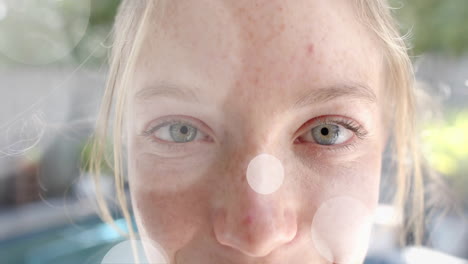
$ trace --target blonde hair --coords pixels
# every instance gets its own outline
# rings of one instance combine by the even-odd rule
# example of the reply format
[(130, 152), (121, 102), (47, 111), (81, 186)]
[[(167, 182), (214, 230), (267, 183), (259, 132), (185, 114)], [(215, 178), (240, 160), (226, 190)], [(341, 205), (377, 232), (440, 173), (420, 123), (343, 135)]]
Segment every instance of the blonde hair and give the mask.
[[(404, 242), (404, 236), (411, 230), (414, 236), (414, 243), (419, 244), (423, 236), (423, 223), (424, 201), (423, 178), (421, 168), (415, 126), (415, 104), (414, 77), (412, 65), (405, 40), (399, 33), (399, 29), (386, 0), (355, 0), (358, 13), (362, 22), (372, 30), (378, 38), (384, 49), (386, 73), (386, 90), (392, 99), (390, 107), (393, 115), (390, 119), (393, 130), (393, 146), (392, 151), (396, 164), (396, 174), (397, 190), (393, 199), (403, 215), (405, 206), (411, 209), (412, 215), (402, 218), (407, 220), (400, 241)], [(136, 233), (133, 229), (129, 207), (124, 192), (123, 150), (122, 143), (124, 115), (124, 107), (126, 103), (128, 83), (135, 66), (143, 39), (150, 22), (156, 24), (155, 19), (161, 18), (165, 9), (162, 5), (166, 1), (156, 0), (123, 0), (119, 9), (114, 28), (114, 40), (110, 60), (110, 71), (106, 89), (98, 118), (96, 131), (92, 143), (92, 153), (89, 161), (92, 174), (95, 181), (99, 207), (102, 219), (117, 228), (104, 198), (100, 190), (100, 179), (102, 162), (109, 162), (114, 171), (116, 194), (123, 215), (128, 224), (128, 236), (133, 239)], [(105, 155), (108, 132), (112, 132), (112, 145), (113, 151), (110, 157)]]

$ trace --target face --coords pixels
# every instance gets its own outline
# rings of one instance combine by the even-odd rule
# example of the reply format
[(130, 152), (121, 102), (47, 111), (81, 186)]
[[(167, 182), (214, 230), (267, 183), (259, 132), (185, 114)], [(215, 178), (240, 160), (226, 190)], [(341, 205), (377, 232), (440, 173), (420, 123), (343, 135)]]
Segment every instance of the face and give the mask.
[(371, 215), (378, 201), (378, 190), (385, 131), (382, 118), (383, 67), (381, 50), (371, 31), (359, 23), (353, 1), (344, 0), (328, 1), (323, 0), (271, 1), (182, 0), (167, 2), (165, 16), (156, 24), (150, 24), (137, 62), (126, 111), (128, 128), (128, 167), (133, 207), (141, 236), (154, 246), (159, 245), (170, 263), (184, 264), (189, 263), (362, 263), (366, 248)]

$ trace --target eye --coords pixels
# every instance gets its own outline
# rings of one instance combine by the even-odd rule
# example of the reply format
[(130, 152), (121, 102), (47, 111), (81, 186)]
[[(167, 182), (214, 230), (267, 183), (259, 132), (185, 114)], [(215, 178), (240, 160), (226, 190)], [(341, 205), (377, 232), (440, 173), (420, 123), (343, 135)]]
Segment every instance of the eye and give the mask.
[(300, 138), (301, 142), (302, 141), (314, 142), (320, 145), (334, 145), (341, 144), (346, 142), (354, 136), (354, 132), (338, 124), (321, 124), (310, 129), (304, 134)]
[(177, 121), (172, 122), (167, 122), (157, 126), (146, 133), (151, 136), (164, 141), (178, 143), (188, 143), (197, 140), (202, 139), (206, 136), (194, 126), (189, 123), (185, 122)]

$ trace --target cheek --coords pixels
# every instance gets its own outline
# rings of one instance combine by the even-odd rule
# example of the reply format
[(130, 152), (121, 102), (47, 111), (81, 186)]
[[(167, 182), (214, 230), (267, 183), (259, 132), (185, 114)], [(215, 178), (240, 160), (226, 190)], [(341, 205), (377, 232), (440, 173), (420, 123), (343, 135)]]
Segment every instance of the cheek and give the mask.
[(302, 195), (315, 202), (314, 204), (319, 203), (336, 196), (351, 196), (361, 201), (371, 209), (375, 208), (378, 201), (381, 168), (382, 148), (380, 143), (365, 144), (344, 152), (323, 150), (311, 152), (306, 150), (297, 153), (299, 158), (291, 162), (291, 174), (299, 174), (299, 184), (298, 188), (302, 189)]
[(143, 237), (163, 246), (166, 253), (170, 255), (190, 240), (194, 233), (205, 220), (206, 210), (202, 205), (206, 199), (204, 195), (205, 191), (200, 188), (208, 166), (196, 166), (197, 161), (177, 162), (178, 166), (173, 166), (171, 161), (163, 161), (149, 154), (141, 154), (136, 156), (129, 155), (129, 182), (131, 191), (133, 207), (135, 214), (139, 231)]
[(360, 201), (371, 210), (374, 210), (378, 202), (381, 167), (381, 153), (367, 153), (351, 160), (331, 160), (324, 157), (319, 161), (319, 165), (310, 167), (311, 166), (298, 165), (297, 168), (302, 168), (299, 182), (301, 187), (296, 187), (301, 189), (303, 197), (308, 197), (309, 204), (313, 204), (315, 210), (323, 203), (328, 200), (338, 196), (349, 196)]
[(378, 151), (368, 152), (359, 155), (359, 153), (353, 154), (353, 159), (330, 159), (323, 156), (314, 163), (321, 165), (303, 167), (301, 179), (302, 193), (307, 200), (303, 200), (304, 214), (314, 249), (324, 258), (333, 263), (357, 263), (364, 258), (368, 245), (372, 223), (372, 216), (378, 202), (378, 195), (380, 179), (381, 155)]
[(135, 188), (162, 193), (171, 193), (184, 191), (191, 188), (191, 186), (201, 182), (214, 162), (215, 153), (209, 148), (203, 148), (199, 151), (186, 154), (168, 149), (162, 149), (152, 142), (144, 139), (133, 137), (129, 144), (129, 154), (128, 159), (129, 169), (129, 179)]
[(343, 164), (335, 164), (333, 168), (329, 170), (330, 179), (324, 179), (327, 181), (326, 185), (330, 195), (336, 196), (341, 195), (351, 196), (363, 202), (369, 208), (373, 209), (378, 201), (378, 195), (381, 170), (381, 157), (377, 154), (375, 155), (369, 155), (361, 156), (358, 160), (354, 160)]
[(163, 247), (166, 253), (170, 256), (177, 250), (181, 248), (189, 241), (205, 220), (205, 213), (201, 207), (200, 202), (196, 203), (193, 201), (199, 201), (203, 198), (194, 190), (190, 192), (168, 194), (168, 193), (163, 194), (143, 188), (139, 188), (131, 187), (133, 209), (135, 214), (139, 231), (142, 237), (155, 242)]
[(320, 255), (332, 263), (358, 263), (364, 259), (368, 246), (372, 224), (372, 214), (369, 208), (361, 201), (350, 196), (338, 196), (324, 202), (315, 213), (311, 227), (312, 244)]

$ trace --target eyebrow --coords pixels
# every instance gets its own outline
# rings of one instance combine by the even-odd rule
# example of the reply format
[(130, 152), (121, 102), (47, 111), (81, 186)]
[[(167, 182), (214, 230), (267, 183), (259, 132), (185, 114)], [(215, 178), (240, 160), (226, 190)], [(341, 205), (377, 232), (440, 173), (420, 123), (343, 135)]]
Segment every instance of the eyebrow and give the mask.
[(293, 105), (295, 109), (304, 107), (309, 105), (326, 102), (340, 98), (345, 97), (358, 99), (373, 103), (377, 102), (377, 97), (374, 91), (368, 86), (364, 84), (346, 84), (342, 85), (337, 85), (316, 89), (312, 89), (308, 91), (297, 100)]
[(160, 97), (173, 98), (188, 101), (196, 102), (200, 102), (199, 99), (194, 91), (186, 87), (182, 87), (175, 85), (167, 83), (160, 83), (160, 84), (142, 89), (135, 94), (135, 98), (139, 100), (146, 100), (155, 97)]
[[(295, 109), (306, 107), (306, 106), (326, 102), (340, 98), (345, 97), (363, 100), (371, 103), (375, 103), (377, 99), (375, 92), (368, 86), (364, 84), (345, 84), (341, 85), (336, 85), (315, 89), (311, 89), (306, 92), (293, 104), (292, 108)], [(162, 83), (157, 85), (145, 88), (139, 91), (135, 94), (135, 98), (141, 100), (147, 100), (154, 97), (160, 97), (173, 98), (192, 102), (199, 103), (200, 101), (195, 92), (191, 89), (167, 83)]]

